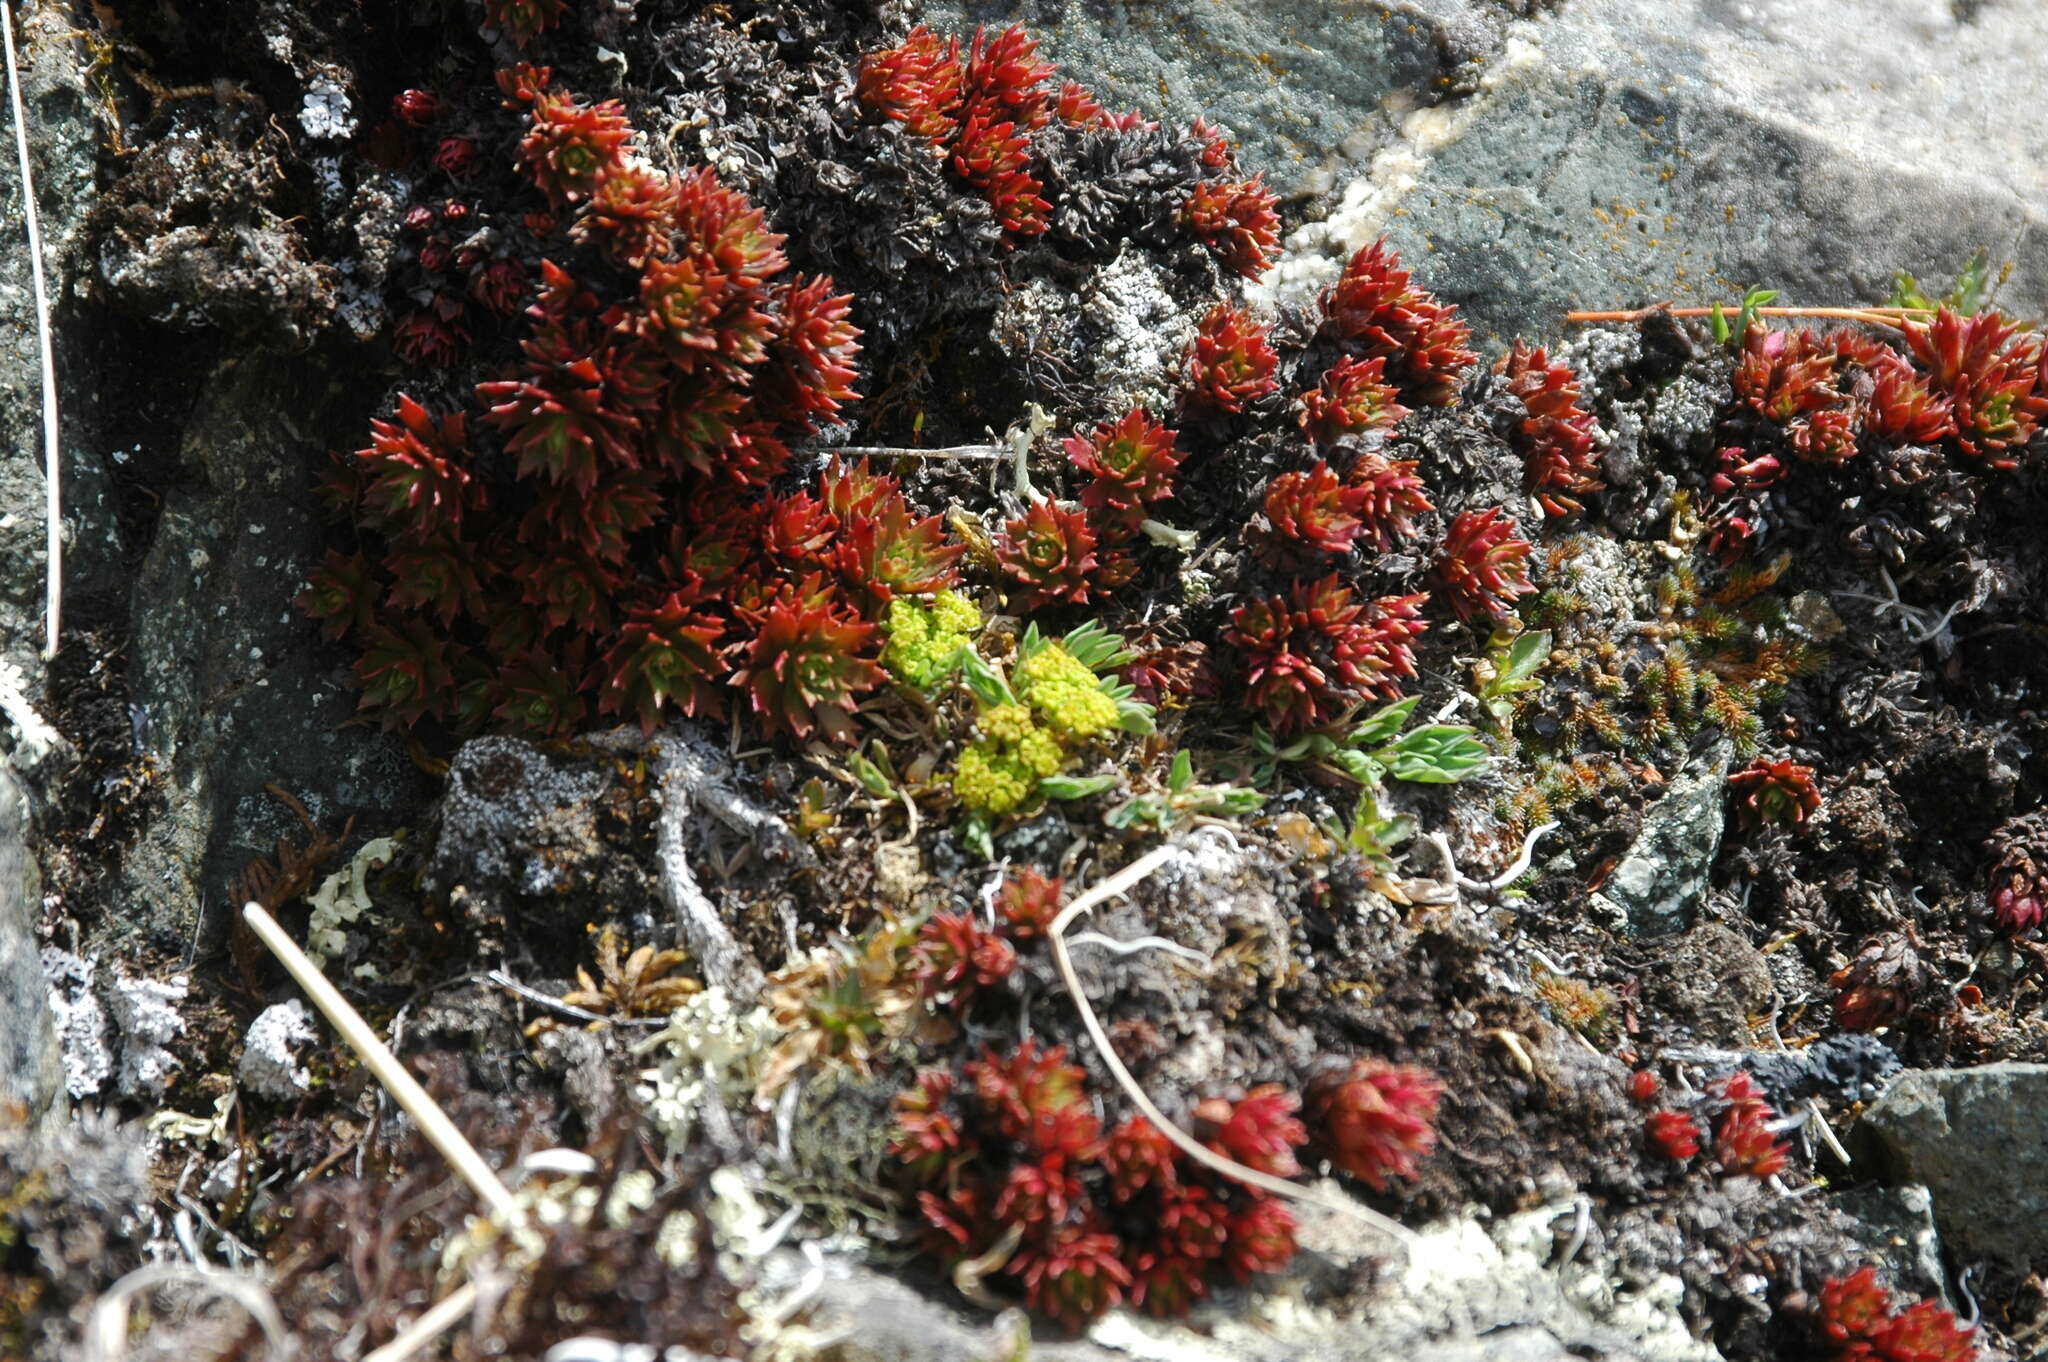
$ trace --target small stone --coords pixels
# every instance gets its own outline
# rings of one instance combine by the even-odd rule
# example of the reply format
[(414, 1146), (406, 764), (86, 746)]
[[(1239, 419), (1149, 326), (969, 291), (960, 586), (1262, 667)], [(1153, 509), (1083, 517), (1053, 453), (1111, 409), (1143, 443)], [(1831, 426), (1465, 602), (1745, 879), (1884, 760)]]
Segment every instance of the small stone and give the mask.
[(2048, 1108), (2048, 1064), (2007, 1062), (1973, 1068), (1911, 1071), (1899, 1077), (1856, 1127), (1898, 1182), (1924, 1183), (1933, 1197), (1936, 1223), (1958, 1262), (1990, 1257), (2019, 1274), (2048, 1258), (2048, 1139), (2044, 1139), (2041, 1113)]

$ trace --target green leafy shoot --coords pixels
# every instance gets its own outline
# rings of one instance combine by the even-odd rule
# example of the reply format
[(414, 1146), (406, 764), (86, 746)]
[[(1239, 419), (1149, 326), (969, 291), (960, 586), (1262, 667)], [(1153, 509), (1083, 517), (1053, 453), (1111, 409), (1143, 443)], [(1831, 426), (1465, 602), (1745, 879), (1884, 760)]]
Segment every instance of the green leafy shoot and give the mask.
[(1515, 697), (1541, 687), (1537, 675), (1552, 652), (1552, 635), (1547, 631), (1527, 631), (1504, 644), (1496, 642), (1476, 671), (1482, 677), (1475, 697), (1499, 734), (1506, 735), (1513, 717)]
[(1988, 301), (1990, 276), (1988, 252), (1980, 248), (1963, 267), (1948, 293), (1937, 299), (1928, 297), (1914, 276), (1903, 271), (1895, 273), (1892, 292), (1886, 305), (1922, 312), (1931, 312), (1944, 305), (1964, 316), (1973, 316), (1982, 311)]
[(878, 740), (871, 740), (867, 747), (868, 756), (860, 752), (850, 753), (847, 758), (848, 767), (864, 790), (878, 798), (895, 798), (898, 783), (887, 748)]
[(993, 708), (999, 705), (1015, 705), (1020, 703), (1000, 669), (982, 657), (973, 648), (964, 648), (959, 655), (959, 665), (962, 677), (977, 700), (986, 708)]
[(1041, 778), (1038, 789), (1049, 799), (1065, 801), (1085, 798), (1108, 791), (1116, 786), (1118, 777), (1112, 773), (1092, 776), (1057, 775)]
[(961, 841), (966, 848), (985, 862), (993, 862), (995, 855), (991, 825), (987, 815), (974, 811), (961, 819), (956, 825)]
[(1283, 745), (1263, 726), (1255, 726), (1251, 741), (1256, 757), (1245, 776), (1254, 787), (1269, 784), (1281, 762), (1307, 763), (1343, 776), (1370, 789), (1390, 778), (1418, 783), (1445, 784), (1458, 782), (1484, 766), (1490, 756), (1475, 730), (1468, 726), (1432, 724), (1401, 734), (1420, 699), (1412, 696), (1380, 709), (1340, 735), (1312, 732)]
[(1717, 344), (1740, 348), (1751, 328), (1756, 325), (1758, 309), (1775, 302), (1778, 296), (1777, 290), (1752, 288), (1746, 292), (1740, 305), (1735, 323), (1731, 328), (1720, 302), (1714, 303), (1711, 317), (1712, 333)]
[(1380, 811), (1375, 791), (1369, 788), (1362, 791), (1351, 822), (1348, 827), (1332, 819), (1323, 829), (1337, 843), (1382, 871), (1390, 870), (1395, 863), (1398, 848), (1415, 834), (1414, 821), (1404, 814), (1386, 818)]
[(1169, 770), (1165, 791), (1139, 795), (1109, 810), (1104, 819), (1112, 827), (1123, 829), (1142, 825), (1164, 831), (1183, 819), (1196, 816), (1235, 817), (1255, 811), (1264, 803), (1264, 797), (1257, 789), (1229, 784), (1200, 784), (1195, 781), (1192, 755), (1184, 749), (1177, 751)]

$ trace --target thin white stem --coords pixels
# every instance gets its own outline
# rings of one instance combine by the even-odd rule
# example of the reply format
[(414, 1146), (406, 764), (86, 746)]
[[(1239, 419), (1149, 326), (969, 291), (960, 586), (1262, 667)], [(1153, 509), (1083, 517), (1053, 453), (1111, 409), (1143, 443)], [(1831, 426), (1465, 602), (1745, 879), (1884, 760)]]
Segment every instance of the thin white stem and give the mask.
[(1446, 836), (1440, 832), (1432, 832), (1425, 839), (1441, 856), (1448, 880), (1461, 892), (1491, 896), (1505, 889), (1530, 869), (1537, 841), (1560, 825), (1553, 821), (1538, 826), (1527, 834), (1514, 861), (1496, 876), (1486, 880), (1475, 880), (1462, 873), (1458, 867)]
[(1221, 1175), (1290, 1200), (1319, 1205), (1360, 1220), (1381, 1232), (1403, 1252), (1416, 1240), (1414, 1234), (1399, 1223), (1358, 1203), (1320, 1196), (1316, 1192), (1216, 1154), (1173, 1123), (1150, 1099), (1115, 1051), (1080, 982), (1068, 951), (1065, 931), (1075, 918), (1111, 898), (1126, 892), (1179, 854), (1174, 847), (1160, 846), (1078, 896), (1061, 911), (1047, 932), (1055, 963), (1089, 1037), (1106, 1067), (1144, 1117), (1187, 1157)]
[(1212, 964), (1210, 957), (1191, 947), (1154, 935), (1144, 936), (1128, 940), (1121, 940), (1096, 932), (1075, 933), (1067, 939), (1069, 946), (1093, 945), (1106, 949), (1119, 956), (1126, 956), (1150, 949), (1155, 949), (1198, 964)]
[(1005, 446), (980, 444), (930, 448), (921, 448), (886, 446), (844, 446), (821, 451), (835, 456), (851, 458), (868, 457), (892, 459), (907, 458), (949, 460), (1003, 460), (1011, 457), (1011, 451)]
[(255, 1278), (235, 1273), (211, 1272), (175, 1264), (152, 1264), (126, 1274), (98, 1297), (93, 1306), (85, 1336), (87, 1362), (115, 1362), (127, 1356), (130, 1337), (130, 1300), (142, 1292), (175, 1283), (220, 1295), (234, 1301), (255, 1321), (265, 1336), (267, 1355), (280, 1360), (289, 1356), (290, 1334), (269, 1290)]
[(62, 539), (58, 407), (53, 344), (36, 198), (33, 183), (29, 144), (10, 8), (0, 3), (0, 36), (3, 40), (21, 181), (23, 206), (39, 341), (46, 483), (46, 641), (42, 656), (46, 661), (56, 655), (61, 624), (62, 568)]
[(464, 1281), (424, 1312), (390, 1341), (364, 1357), (362, 1362), (405, 1362), (420, 1352), (470, 1313), (476, 1305), (478, 1290), (473, 1281)]
[(507, 1227), (523, 1224), (524, 1213), (510, 1190), (443, 1111), (366, 1022), (260, 904), (251, 901), (244, 906), (242, 917), (415, 1123), (421, 1132), (490, 1208), (494, 1217)]

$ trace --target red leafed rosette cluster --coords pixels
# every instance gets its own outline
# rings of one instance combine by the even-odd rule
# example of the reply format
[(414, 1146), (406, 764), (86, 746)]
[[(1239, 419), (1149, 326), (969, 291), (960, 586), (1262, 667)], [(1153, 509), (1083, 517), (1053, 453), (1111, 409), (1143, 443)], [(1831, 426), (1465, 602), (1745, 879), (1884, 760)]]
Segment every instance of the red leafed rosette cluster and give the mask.
[(1789, 1165), (1789, 1144), (1779, 1139), (1770, 1127), (1777, 1115), (1749, 1075), (1738, 1071), (1711, 1090), (1724, 1105), (1714, 1124), (1713, 1156), (1726, 1174), (1766, 1177), (1783, 1171)]
[(1323, 1067), (1308, 1083), (1306, 1112), (1318, 1146), (1338, 1169), (1383, 1193), (1394, 1178), (1411, 1179), (1417, 1175), (1419, 1162), (1436, 1146), (1436, 1118), (1444, 1087), (1435, 1076), (1419, 1068), (1365, 1058)]
[[(1645, 1116), (1645, 1135), (1650, 1147), (1662, 1157), (1674, 1163), (1683, 1163), (1697, 1155), (1701, 1146), (1702, 1133), (1696, 1121), (1682, 1110), (1654, 1109)], [(1630, 1095), (1637, 1103), (1647, 1105), (1655, 1102), (1662, 1092), (1662, 1085), (1653, 1071), (1645, 1069), (1632, 1073), (1630, 1081)]]
[[(1043, 184), (1033, 173), (1029, 134), (1052, 121), (1056, 103), (1046, 84), (1055, 73), (1051, 65), (1037, 59), (1037, 43), (1017, 24), (992, 38), (978, 28), (964, 58), (957, 37), (942, 39), (920, 24), (898, 46), (870, 53), (861, 64), (856, 89), (862, 104), (923, 137), (946, 156), (950, 171), (989, 202), (1009, 239), (1043, 234), (1051, 207), (1041, 196)], [(1057, 108), (1080, 110), (1080, 100), (1062, 91)]]
[(2039, 334), (2023, 333), (1995, 310), (1964, 317), (1943, 306), (1928, 322), (1906, 322), (1905, 333), (1909, 350), (1925, 374), (1928, 386), (1947, 401), (1956, 447), (1967, 456), (1997, 470), (2015, 466), (2015, 452), (2031, 440), (2048, 412), (2048, 353)]
[(1412, 642), (1427, 626), (1419, 617), (1423, 595), (1390, 596), (1362, 602), (1332, 574), (1314, 582), (1298, 582), (1284, 595), (1257, 599), (1234, 610), (1224, 639), (1244, 654), (1247, 666), (1247, 701), (1277, 733), (1292, 733), (1331, 722), (1365, 698), (1397, 698), (1401, 679), (1415, 676)]
[(1710, 546), (1726, 562), (1744, 555), (1769, 526), (1769, 490), (1781, 483), (1788, 464), (1842, 465), (1867, 447), (1949, 446), (1966, 466), (1987, 471), (2011, 469), (2048, 417), (2048, 345), (1993, 310), (1965, 316), (1944, 305), (1929, 315), (1901, 322), (1903, 350), (1848, 327), (1822, 334), (1807, 330), (1776, 331), (1754, 324), (1743, 338), (1732, 389), (1755, 420), (1741, 447), (1721, 449), (1710, 482)]
[[(1064, 1048), (1045, 1050), (1028, 1038), (1007, 1055), (989, 1049), (955, 1074), (929, 1070), (897, 1100), (897, 1132), (892, 1148), (915, 1195), (928, 1249), (949, 1266), (986, 1255), (1003, 1263), (983, 1284), (1020, 1295), (1032, 1310), (1076, 1331), (1126, 1300), (1160, 1317), (1179, 1315), (1219, 1283), (1282, 1269), (1294, 1255), (1294, 1219), (1277, 1199), (1210, 1172), (1180, 1153), (1166, 1136), (1139, 1116), (1104, 1131), (1081, 1069), (1067, 1062)], [(1293, 1152), (1306, 1138), (1294, 1096), (1268, 1084), (1235, 1099), (1213, 1097), (1195, 1108), (1197, 1135), (1219, 1153), (1284, 1178), (1299, 1171)]]
[(2038, 811), (2007, 820), (1996, 829), (1986, 843), (1994, 859), (1989, 881), (1988, 899), (1996, 927), (2004, 935), (2018, 937), (2034, 932), (2048, 914), (2048, 816)]
[(1826, 1279), (1820, 1288), (1816, 1321), (1821, 1338), (1838, 1362), (1972, 1362), (1980, 1354), (1973, 1340), (1974, 1329), (1961, 1326), (1951, 1311), (1928, 1299), (1914, 1300), (1901, 1309), (1895, 1307), (1890, 1293), (1879, 1283), (1875, 1267), (1865, 1266), (1847, 1277)]
[(1395, 388), (1385, 381), (1386, 358), (1361, 359), (1342, 357), (1324, 374), (1318, 387), (1301, 395), (1300, 425), (1304, 433), (1320, 444), (1334, 444), (1341, 440), (1393, 427), (1410, 412), (1398, 402)]
[(1462, 621), (1503, 618), (1513, 611), (1515, 600), (1534, 591), (1528, 567), (1533, 545), (1519, 535), (1516, 524), (1497, 507), (1461, 512), (1451, 520), (1432, 575), (1441, 597)]
[(1267, 559), (1277, 565), (1300, 564), (1347, 554), (1368, 529), (1364, 516), (1373, 498), (1369, 488), (1345, 485), (1323, 460), (1308, 470), (1277, 475), (1268, 485), (1263, 500), (1266, 528), (1262, 544)]
[(1219, 302), (1202, 318), (1193, 344), (1187, 380), (1186, 400), (1190, 405), (1235, 414), (1277, 388), (1278, 358), (1268, 343), (1268, 328), (1253, 317), (1247, 307)]
[(1265, 187), (1262, 173), (1244, 181), (1207, 180), (1196, 183), (1182, 213), (1188, 230), (1208, 247), (1227, 268), (1248, 279), (1257, 280), (1269, 269), (1279, 241), (1279, 217), (1274, 210), (1278, 197)]
[(910, 974), (927, 996), (949, 999), (964, 1006), (980, 991), (995, 987), (1008, 977), (1017, 964), (1016, 950), (1001, 932), (986, 927), (970, 913), (937, 913), (920, 930), (912, 950)]
[(1061, 604), (1087, 604), (1127, 581), (1136, 564), (1125, 554), (1097, 555), (1098, 531), (1083, 507), (1066, 507), (1047, 498), (1032, 502), (1023, 515), (1009, 520), (994, 546), (998, 564), (1023, 589), (1019, 604), (1028, 611)]
[(1014, 581), (1027, 589), (1022, 598), (1026, 610), (1059, 603), (1081, 604), (1100, 599), (1130, 580), (1137, 567), (1128, 549), (1144, 522), (1147, 506), (1173, 495), (1173, 476), (1181, 458), (1174, 431), (1151, 419), (1143, 409), (1134, 408), (1121, 418), (1101, 423), (1091, 432), (1072, 436), (1063, 444), (1071, 465), (1088, 477), (1077, 507), (1040, 499), (1008, 523), (994, 545), (998, 562)]
[[(501, 86), (527, 121), (519, 159), (540, 201), (528, 222), (552, 233), (514, 368), (476, 386), (482, 421), (457, 412), (436, 415), (406, 396), (329, 482), (331, 498), (359, 531), (357, 552), (330, 554), (302, 599), (308, 611), (359, 646), (363, 707), (400, 728), (430, 717), (461, 734), (492, 725), (551, 735), (571, 731), (594, 712), (630, 716), (650, 729), (669, 713), (721, 715), (733, 703), (767, 732), (846, 738), (856, 698), (880, 683), (878, 618), (894, 594), (928, 592), (954, 582), (957, 556), (936, 519), (913, 512), (894, 481), (859, 464), (828, 466), (813, 490), (765, 494), (789, 459), (785, 440), (815, 432), (852, 399), (858, 334), (830, 281), (794, 274), (761, 213), (707, 170), (659, 175), (639, 161), (622, 111), (552, 88), (547, 71), (523, 66), (501, 74)], [(475, 296), (494, 310), (528, 290), (523, 275)], [(576, 252), (602, 257), (586, 269)]]
[(1456, 316), (1457, 310), (1412, 283), (1408, 272), (1400, 268), (1400, 257), (1383, 239), (1357, 251), (1336, 284), (1323, 295), (1324, 331), (1357, 357), (1384, 359), (1404, 396), (1423, 405), (1446, 406), (1457, 397), (1465, 372), (1478, 358), (1467, 346), (1471, 329)]
[(1526, 414), (1513, 425), (1512, 438), (1524, 461), (1526, 486), (1547, 514), (1558, 518), (1584, 509), (1575, 497), (1597, 491), (1603, 487), (1594, 467), (1594, 418), (1580, 405), (1581, 391), (1576, 375), (1567, 364), (1552, 362), (1541, 345), (1532, 349), (1518, 339), (1498, 366), (1507, 392), (1520, 401)]
[(1787, 759), (1776, 760), (1758, 759), (1728, 776), (1728, 786), (1751, 821), (1803, 828), (1809, 816), (1819, 808), (1821, 799), (1813, 768)]
[(567, 0), (484, 0), (488, 26), (497, 30), (519, 47), (523, 48), (536, 37), (558, 23), (568, 7)]

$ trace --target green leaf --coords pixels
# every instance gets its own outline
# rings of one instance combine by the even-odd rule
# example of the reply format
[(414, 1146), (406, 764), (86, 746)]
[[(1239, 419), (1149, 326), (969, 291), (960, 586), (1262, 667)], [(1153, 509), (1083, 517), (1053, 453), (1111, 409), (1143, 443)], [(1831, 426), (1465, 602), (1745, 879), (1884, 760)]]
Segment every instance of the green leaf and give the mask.
[(1263, 806), (1266, 798), (1260, 791), (1243, 787), (1215, 787), (1215, 793), (1206, 801), (1202, 812), (1221, 813), (1234, 816), (1253, 812)]
[(1739, 348), (1745, 341), (1750, 329), (1757, 324), (1757, 310), (1774, 302), (1778, 296), (1777, 290), (1753, 288), (1744, 295), (1730, 342)]
[(1533, 631), (1518, 635), (1507, 651), (1505, 664), (1495, 685), (1519, 686), (1534, 676), (1552, 652), (1552, 634), (1548, 631)]
[(1486, 763), (1489, 754), (1472, 729), (1463, 726), (1431, 725), (1407, 734), (1380, 754), (1387, 759), (1391, 775), (1396, 779), (1419, 783), (1447, 784), (1459, 781)]
[(1181, 749), (1175, 754), (1168, 777), (1168, 787), (1175, 795), (1183, 792), (1192, 782), (1193, 771), (1191, 754), (1185, 749)]
[(1118, 717), (1117, 726), (1120, 731), (1137, 736), (1149, 736), (1157, 730), (1154, 720), (1155, 711), (1152, 706), (1129, 699), (1121, 699), (1116, 702)]
[(1716, 344), (1725, 346), (1729, 344), (1732, 332), (1721, 303), (1717, 301), (1712, 304), (1711, 317), (1712, 336)]
[(1170, 823), (1171, 811), (1165, 801), (1156, 796), (1147, 795), (1134, 798), (1110, 809), (1104, 816), (1105, 823), (1112, 828), (1124, 829), (1141, 824), (1148, 824), (1157, 828), (1166, 828)]
[(1971, 258), (1959, 274), (1954, 287), (1945, 300), (1956, 311), (1965, 316), (1975, 316), (1984, 305), (1989, 272), (1987, 252), (1981, 247)]
[(1381, 709), (1354, 727), (1346, 737), (1346, 743), (1353, 748), (1374, 748), (1392, 740), (1406, 724), (1419, 703), (1420, 696), (1411, 696)]
[(969, 688), (983, 706), (992, 708), (998, 705), (1019, 703), (1000, 670), (971, 649), (963, 649), (960, 660), (962, 674)]
[(1371, 754), (1347, 748), (1332, 753), (1328, 759), (1330, 763), (1359, 784), (1370, 787), (1378, 785), (1386, 776), (1386, 767)]
[(1886, 306), (1919, 310), (1933, 310), (1934, 302), (1923, 293), (1915, 276), (1904, 271), (1896, 271), (1893, 276), (1892, 291), (1886, 301)]
[(847, 761), (848, 766), (862, 786), (869, 793), (878, 797), (887, 798), (893, 797), (895, 792), (894, 785), (882, 768), (857, 752), (848, 754)]
[(1046, 797), (1056, 800), (1072, 800), (1089, 797), (1115, 788), (1119, 778), (1112, 773), (1088, 777), (1058, 775), (1042, 778), (1038, 788)]
[(1091, 620), (1071, 631), (1063, 638), (1062, 645), (1070, 654), (1097, 672), (1112, 670), (1134, 659), (1134, 655), (1124, 650), (1121, 636), (1109, 632), (1099, 622)]
[(984, 861), (994, 861), (995, 853), (990, 825), (983, 815), (976, 813), (969, 816), (956, 825), (963, 844)]

